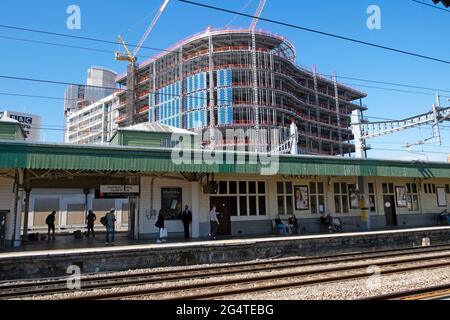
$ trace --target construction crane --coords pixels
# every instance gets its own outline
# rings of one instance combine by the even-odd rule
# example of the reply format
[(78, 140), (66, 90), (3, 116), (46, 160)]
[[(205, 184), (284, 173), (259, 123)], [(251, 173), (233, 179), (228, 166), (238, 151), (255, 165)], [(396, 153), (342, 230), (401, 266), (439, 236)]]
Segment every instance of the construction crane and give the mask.
[(264, 10), (267, 0), (260, 0), (260, 2), (257, 11), (253, 20), (250, 26), (250, 30), (254, 31), (255, 30), (258, 23), (263, 10)]
[(258, 106), (259, 102), (258, 86), (257, 73), (257, 68), (256, 45), (256, 35), (255, 30), (260, 17), (263, 10), (266, 4), (266, 0), (260, 0), (258, 8), (254, 18), (250, 26), (250, 30), (252, 31), (252, 47), (253, 81), (253, 98), (255, 113), (255, 126), (256, 152), (260, 151), (259, 150), (260, 142), (260, 129), (259, 108)]
[(423, 145), (433, 143), (440, 145), (442, 144), (439, 125), (445, 121), (450, 121), (450, 107), (444, 108), (440, 107), (440, 97), (437, 93), (435, 105), (434, 103), (430, 112), (411, 117), (401, 120), (392, 120), (380, 122), (368, 122), (362, 121), (361, 113), (359, 110), (355, 110), (352, 115), (352, 130), (354, 135), (356, 148), (356, 156), (359, 158), (366, 158), (365, 151), (369, 148), (365, 145), (367, 139), (375, 138), (388, 135), (409, 129), (416, 128), (426, 125), (432, 125), (433, 136), (424, 140), (418, 141), (417, 143), (405, 145), (406, 149), (416, 145)]
[(136, 81), (135, 77), (136, 73), (136, 66), (137, 56), (143, 45), (146, 40), (153, 30), (162, 14), (165, 10), (170, 0), (164, 0), (164, 2), (158, 11), (156, 15), (140, 40), (132, 53), (124, 40), (122, 35), (119, 35), (119, 41), (122, 45), (125, 50), (125, 54), (118, 52), (115, 53), (115, 60), (120, 61), (128, 61), (129, 63), (127, 71), (127, 96), (126, 94), (127, 104), (126, 108), (127, 116), (127, 126), (131, 126), (134, 122), (135, 108), (135, 89)]
[(119, 61), (128, 61), (131, 63), (136, 63), (137, 59), (136, 58), (144, 43), (156, 25), (159, 19), (170, 1), (171, 0), (165, 0), (164, 2), (158, 11), (156, 15), (149, 26), (132, 53), (131, 52), (128, 47), (124, 40), (122, 35), (119, 35), (119, 40), (126, 52), (126, 55), (119, 52), (115, 52), (115, 59)]

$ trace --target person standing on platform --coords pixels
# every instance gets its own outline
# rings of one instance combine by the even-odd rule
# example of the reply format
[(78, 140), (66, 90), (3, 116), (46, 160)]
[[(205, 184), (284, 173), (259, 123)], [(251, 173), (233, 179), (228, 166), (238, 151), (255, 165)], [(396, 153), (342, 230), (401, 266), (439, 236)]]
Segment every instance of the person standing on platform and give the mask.
[(159, 235), (157, 241), (157, 243), (160, 243), (168, 241), (164, 238), (167, 237), (165, 227), (165, 220), (163, 210), (162, 208), (159, 212), (158, 218), (156, 223), (155, 224), (155, 228), (156, 226), (159, 230)]
[(55, 227), (56, 215), (56, 211), (54, 211), (49, 215), (48, 215), (46, 219), (46, 223), (48, 226), (48, 240), (50, 240), (50, 235), (52, 230), (53, 241), (54, 240), (56, 239), (55, 234)]
[(95, 234), (94, 227), (96, 219), (97, 219), (95, 213), (94, 214), (92, 210), (89, 210), (86, 221), (87, 223), (87, 236), (89, 239), (91, 231), (92, 233), (93, 239), (95, 239)]
[(209, 235), (210, 239), (215, 240), (216, 240), (216, 235), (218, 226), (220, 223), (218, 217), (217, 218), (218, 213), (216, 210), (216, 206), (213, 206), (213, 207), (210, 213), (210, 218), (211, 232)]
[(116, 209), (112, 208), (109, 213), (107, 213), (105, 217), (106, 219), (106, 238), (105, 243), (106, 245), (110, 244), (114, 245), (115, 237), (115, 225), (116, 219), (115, 214), (115, 210)]
[(189, 209), (189, 206), (186, 205), (185, 209), (182, 214), (181, 217), (183, 223), (184, 229), (185, 239), (189, 239), (190, 237), (190, 226), (192, 222), (192, 213)]

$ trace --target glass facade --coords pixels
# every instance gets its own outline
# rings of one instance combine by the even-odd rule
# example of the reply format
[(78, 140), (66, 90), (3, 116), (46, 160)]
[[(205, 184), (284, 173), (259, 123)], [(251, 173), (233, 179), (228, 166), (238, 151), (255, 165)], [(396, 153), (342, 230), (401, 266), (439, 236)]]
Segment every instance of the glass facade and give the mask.
[(156, 122), (162, 124), (180, 128), (180, 87), (178, 82), (176, 82), (160, 89), (155, 92), (154, 94), (150, 94), (149, 101), (149, 123)]
[[(208, 80), (208, 73), (204, 72), (184, 78), (182, 83), (183, 105), (181, 108), (180, 97), (181, 90), (178, 82), (166, 86), (149, 95), (149, 123), (155, 122), (189, 130), (208, 127), (209, 123), (208, 116), (209, 95)], [(220, 126), (233, 124), (233, 117), (232, 100), (233, 96), (232, 81), (232, 69), (218, 70), (215, 74), (217, 85), (217, 110), (218, 118), (215, 122)]]

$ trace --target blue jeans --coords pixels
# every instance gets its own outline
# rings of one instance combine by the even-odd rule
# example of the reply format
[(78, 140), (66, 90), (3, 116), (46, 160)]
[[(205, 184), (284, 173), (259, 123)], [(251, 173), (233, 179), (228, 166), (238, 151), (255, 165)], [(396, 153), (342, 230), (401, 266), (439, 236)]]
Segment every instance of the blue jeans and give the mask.
[(112, 227), (108, 227), (107, 225), (106, 230), (106, 237), (105, 242), (111, 243), (114, 242), (115, 238), (115, 229), (112, 225)]
[(285, 235), (287, 234), (286, 230), (286, 226), (283, 224), (279, 224), (278, 227), (280, 234), (281, 235)]

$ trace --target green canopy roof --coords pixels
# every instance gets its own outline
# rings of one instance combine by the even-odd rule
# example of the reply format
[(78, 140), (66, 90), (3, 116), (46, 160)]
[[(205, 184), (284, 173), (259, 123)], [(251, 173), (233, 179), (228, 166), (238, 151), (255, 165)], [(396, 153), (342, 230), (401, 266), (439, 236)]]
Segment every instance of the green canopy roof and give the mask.
[[(267, 167), (259, 163), (253, 163), (248, 160), (256, 154), (233, 152), (217, 152), (217, 157), (243, 157), (247, 160), (242, 164), (226, 164), (216, 163), (209, 165), (203, 162), (197, 163), (173, 163), (172, 158), (172, 150), (159, 148), (141, 148), (133, 147), (42, 144), (12, 141), (0, 141), (0, 169), (44, 169), (67, 170), (110, 171), (129, 171), (147, 173), (157, 172), (162, 173), (188, 172), (193, 173), (220, 173), (261, 174), (261, 170)], [(299, 156), (283, 155), (278, 159), (272, 159), (278, 174), (283, 175), (357, 176), (407, 177), (416, 178), (450, 178), (450, 163), (432, 163), (366, 159), (357, 159), (333, 157)], [(188, 156), (187, 160), (192, 160), (196, 157), (201, 159), (203, 151), (197, 150)]]

